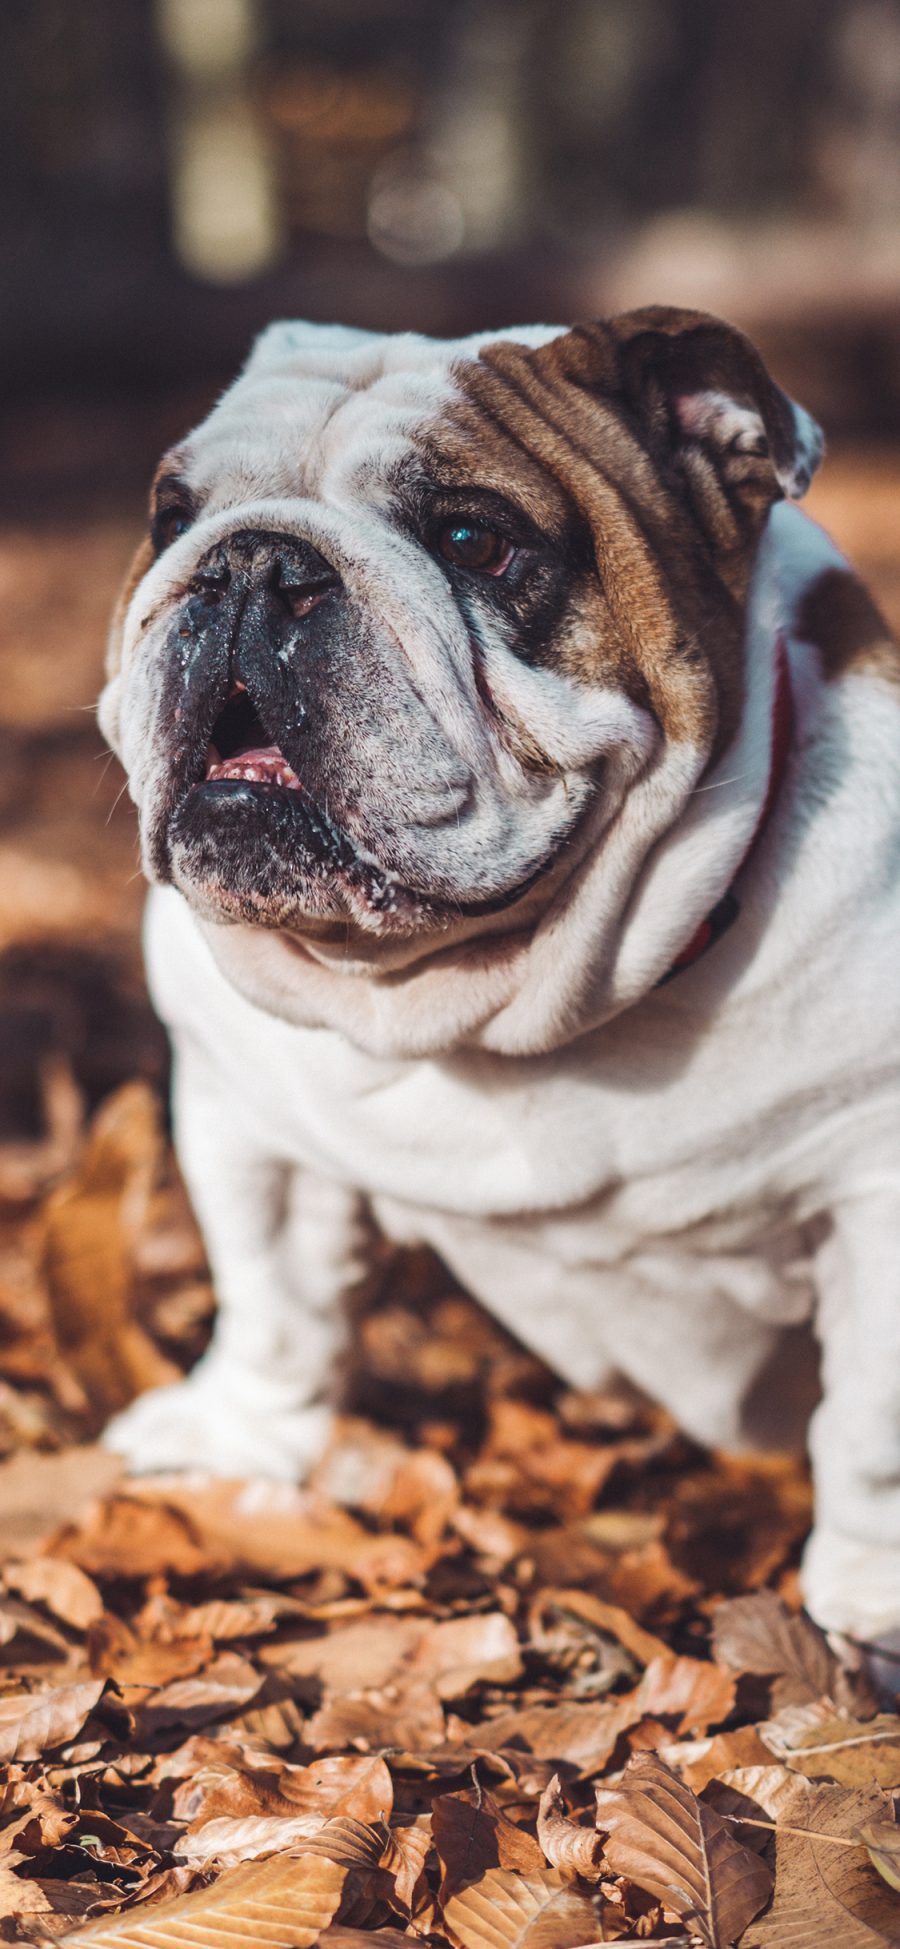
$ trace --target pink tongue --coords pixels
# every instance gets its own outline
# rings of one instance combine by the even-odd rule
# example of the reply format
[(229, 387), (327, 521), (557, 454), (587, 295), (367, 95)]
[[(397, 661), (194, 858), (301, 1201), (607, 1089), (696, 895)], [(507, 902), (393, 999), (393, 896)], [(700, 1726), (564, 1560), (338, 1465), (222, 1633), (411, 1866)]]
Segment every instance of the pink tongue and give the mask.
[(288, 789), (301, 790), (301, 782), (276, 744), (242, 751), (222, 760), (215, 760), (207, 765), (206, 780), (239, 779), (261, 783), (274, 784)]

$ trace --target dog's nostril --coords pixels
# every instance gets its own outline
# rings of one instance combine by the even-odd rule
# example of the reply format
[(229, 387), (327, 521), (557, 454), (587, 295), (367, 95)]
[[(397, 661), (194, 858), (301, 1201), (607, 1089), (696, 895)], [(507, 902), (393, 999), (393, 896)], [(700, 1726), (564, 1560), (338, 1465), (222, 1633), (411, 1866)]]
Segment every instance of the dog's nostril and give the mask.
[(309, 614), (329, 594), (340, 587), (339, 578), (331, 572), (314, 578), (279, 559), (274, 563), (270, 579), (270, 586), (293, 617), (301, 618)]
[(224, 561), (201, 563), (195, 571), (191, 581), (191, 591), (204, 596), (216, 601), (230, 585), (230, 570)]

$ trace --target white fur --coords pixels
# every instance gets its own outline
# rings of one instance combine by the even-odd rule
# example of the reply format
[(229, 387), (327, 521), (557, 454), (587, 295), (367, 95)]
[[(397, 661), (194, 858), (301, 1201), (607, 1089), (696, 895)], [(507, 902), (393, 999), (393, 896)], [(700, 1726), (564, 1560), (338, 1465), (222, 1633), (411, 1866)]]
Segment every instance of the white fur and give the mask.
[[(746, 701), (741, 731), (712, 776), (701, 780), (702, 755), (685, 746), (643, 751), (643, 771), (525, 949), (473, 968), (454, 946), (392, 979), (314, 958), (299, 942), (245, 927), (200, 925), (178, 891), (151, 895), (146, 944), (154, 998), (175, 1042), (178, 1149), (209, 1247), (221, 1307), (212, 1350), (182, 1387), (144, 1396), (114, 1422), (108, 1438), (138, 1469), (180, 1464), (294, 1477), (320, 1443), (332, 1361), (340, 1337), (339, 1296), (360, 1277), (367, 1216), (397, 1239), (428, 1241), (484, 1303), (568, 1379), (586, 1385), (620, 1371), (661, 1400), (696, 1438), (720, 1444), (804, 1438), (798, 1381), (785, 1351), (812, 1316), (824, 1350), (824, 1396), (812, 1426), (818, 1522), (805, 1562), (806, 1599), (824, 1624), (872, 1638), (900, 1621), (900, 993), (897, 982), (900, 695), (874, 675), (823, 685), (811, 646), (790, 638), (799, 732), (774, 815), (747, 868), (739, 871), (767, 787), (775, 629), (790, 622), (805, 584), (839, 556), (795, 508), (772, 514), (754, 580), (746, 648)], [(560, 751), (619, 733), (626, 700), (565, 698), (553, 697)], [(655, 984), (736, 873), (741, 920), (711, 952), (662, 988)], [(483, 739), (463, 680), (443, 701), (457, 714), (460, 742)], [(420, 670), (437, 682), (436, 645), (423, 621)], [(277, 328), (264, 367), (291, 354), (290, 328)], [(373, 354), (363, 334), (352, 335), (362, 369)], [(178, 567), (153, 570), (151, 596)], [(132, 765), (147, 762), (135, 733)]]

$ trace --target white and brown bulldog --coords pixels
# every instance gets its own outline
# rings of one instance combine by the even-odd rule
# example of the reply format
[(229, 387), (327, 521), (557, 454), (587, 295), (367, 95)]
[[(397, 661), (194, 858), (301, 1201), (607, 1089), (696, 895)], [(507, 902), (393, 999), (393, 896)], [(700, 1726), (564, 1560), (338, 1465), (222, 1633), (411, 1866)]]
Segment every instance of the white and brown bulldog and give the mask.
[(472, 1292), (569, 1381), (589, 1386), (622, 1374), (664, 1403), (699, 1440), (721, 1445), (793, 1438), (809, 1407), (794, 1350), (810, 1319), (822, 1345), (822, 1397), (810, 1425), (818, 1513), (803, 1572), (808, 1603), (823, 1623), (873, 1640), (900, 1621), (900, 988), (897, 979), (900, 798), (900, 663), (883, 623), (843, 558), (796, 506), (821, 453), (817, 428), (777, 387), (743, 336), (704, 314), (655, 308), (575, 329), (527, 328), (445, 343), (298, 323), (273, 325), (207, 422), (161, 463), (151, 524), (116, 621), (100, 721), (128, 771), (152, 881), (147, 947), (153, 993), (175, 1041), (177, 1144), (211, 1257), (220, 1306), (213, 1346), (184, 1384), (143, 1395), (107, 1434), (136, 1469), (183, 1466), (297, 1478), (322, 1446), (343, 1291), (358, 1280), (372, 1229), (432, 1245)]

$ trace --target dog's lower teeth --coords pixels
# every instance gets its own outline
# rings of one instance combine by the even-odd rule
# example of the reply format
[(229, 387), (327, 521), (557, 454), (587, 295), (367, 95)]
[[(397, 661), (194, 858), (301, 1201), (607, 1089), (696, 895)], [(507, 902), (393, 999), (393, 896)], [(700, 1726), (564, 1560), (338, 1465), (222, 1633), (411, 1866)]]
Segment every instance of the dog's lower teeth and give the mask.
[(229, 780), (274, 785), (284, 789), (301, 790), (300, 780), (282, 755), (273, 751), (262, 752), (254, 756), (250, 754), (223, 759), (210, 747), (206, 772), (207, 781)]

